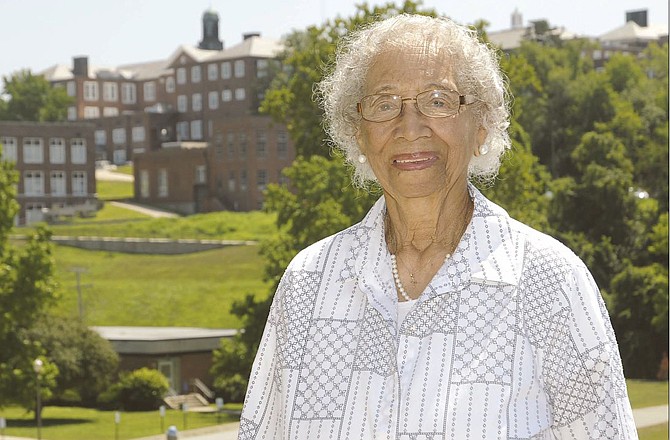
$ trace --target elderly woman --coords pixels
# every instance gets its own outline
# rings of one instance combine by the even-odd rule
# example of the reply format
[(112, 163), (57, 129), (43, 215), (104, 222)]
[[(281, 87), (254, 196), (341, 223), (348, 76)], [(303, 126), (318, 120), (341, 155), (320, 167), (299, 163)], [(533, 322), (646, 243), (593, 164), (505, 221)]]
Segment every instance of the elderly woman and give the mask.
[(504, 83), (493, 51), (478, 41), (475, 33), (446, 19), (403, 15), (377, 22), (346, 37), (339, 50), (334, 72), (319, 85), (331, 138), (354, 166), (356, 182), (376, 181), (384, 194), (360, 223), (302, 250), (289, 265), (276, 293), (251, 376), (240, 427), (240, 439), (628, 439), (636, 437), (616, 342), (599, 290), (584, 264), (560, 243), (511, 219), (504, 210), (487, 200), (468, 181), (474, 177), (493, 178), (501, 155), (510, 143), (506, 130), (509, 118)]

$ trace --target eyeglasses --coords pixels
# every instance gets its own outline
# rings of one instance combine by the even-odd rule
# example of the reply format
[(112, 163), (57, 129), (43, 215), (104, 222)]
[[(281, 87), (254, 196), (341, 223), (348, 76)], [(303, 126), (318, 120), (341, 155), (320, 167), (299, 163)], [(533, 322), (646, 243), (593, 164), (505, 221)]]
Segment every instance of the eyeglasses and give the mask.
[(428, 90), (418, 94), (413, 98), (409, 97), (403, 98), (402, 96), (393, 94), (379, 94), (364, 96), (357, 105), (357, 109), (364, 119), (371, 122), (383, 122), (391, 120), (397, 117), (401, 114), (405, 101), (415, 101), (416, 107), (421, 114), (431, 118), (443, 118), (457, 115), (460, 111), (461, 106), (472, 104), (481, 100), (472, 95), (461, 95), (459, 92), (451, 90)]

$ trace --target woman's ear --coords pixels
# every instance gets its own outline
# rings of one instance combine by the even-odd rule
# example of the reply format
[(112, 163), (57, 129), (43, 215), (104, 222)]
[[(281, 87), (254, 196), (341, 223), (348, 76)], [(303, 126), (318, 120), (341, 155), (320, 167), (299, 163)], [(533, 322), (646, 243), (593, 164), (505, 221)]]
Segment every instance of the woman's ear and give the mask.
[(474, 145), (474, 150), (473, 154), (476, 158), (477, 157), (481, 155), (480, 147), (485, 143), (488, 133), (488, 131), (482, 126), (480, 126), (477, 133), (476, 140), (476, 145)]

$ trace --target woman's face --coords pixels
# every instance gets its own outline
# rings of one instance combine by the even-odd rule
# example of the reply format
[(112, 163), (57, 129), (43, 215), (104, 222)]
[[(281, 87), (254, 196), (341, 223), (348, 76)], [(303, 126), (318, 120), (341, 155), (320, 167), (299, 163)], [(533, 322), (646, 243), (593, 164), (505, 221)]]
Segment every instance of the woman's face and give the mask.
[[(431, 196), (446, 192), (456, 184), (461, 185), (467, 183), (467, 170), (470, 159), (485, 138), (486, 132), (477, 122), (470, 106), (463, 106), (457, 116), (442, 118), (432, 118), (422, 115), (417, 109), (414, 101), (405, 101), (401, 114), (390, 121), (380, 122), (361, 121), (357, 134), (357, 140), (379, 182), (386, 193), (396, 198), (410, 198)], [(428, 56), (422, 53), (422, 47), (416, 50), (386, 51), (377, 56), (368, 72), (363, 92), (367, 95), (384, 93), (400, 95), (404, 98), (413, 98), (419, 93), (427, 90), (442, 89), (459, 90), (454, 82), (449, 58), (445, 56)]]

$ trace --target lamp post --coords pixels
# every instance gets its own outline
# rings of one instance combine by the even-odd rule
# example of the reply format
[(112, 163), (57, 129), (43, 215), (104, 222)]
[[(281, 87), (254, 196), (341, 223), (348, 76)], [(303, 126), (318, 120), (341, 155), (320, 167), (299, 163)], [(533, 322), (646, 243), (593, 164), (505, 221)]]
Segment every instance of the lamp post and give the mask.
[(41, 438), (41, 429), (42, 425), (41, 414), (41, 374), (43, 367), (43, 361), (40, 359), (35, 359), (33, 363), (33, 368), (36, 374), (36, 409), (37, 431), (37, 439), (40, 440)]

